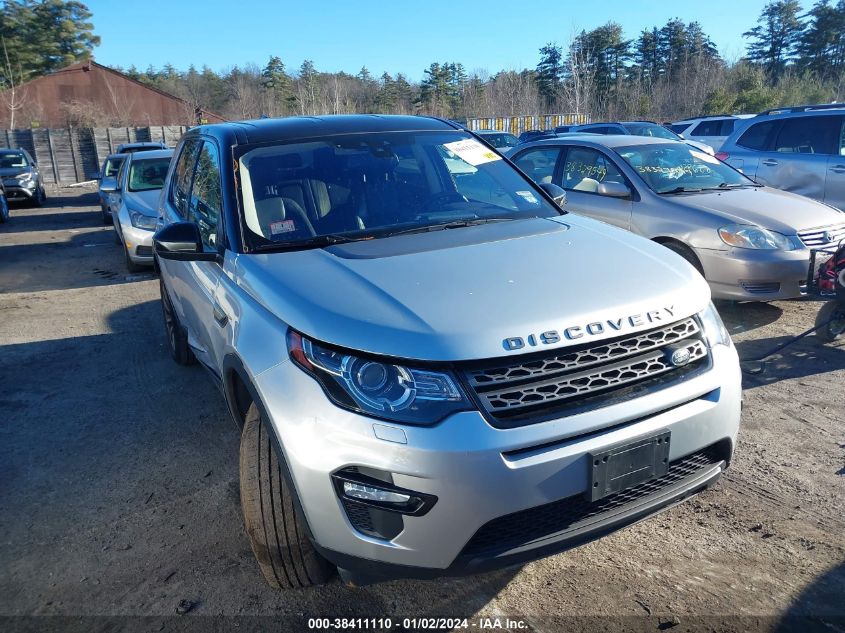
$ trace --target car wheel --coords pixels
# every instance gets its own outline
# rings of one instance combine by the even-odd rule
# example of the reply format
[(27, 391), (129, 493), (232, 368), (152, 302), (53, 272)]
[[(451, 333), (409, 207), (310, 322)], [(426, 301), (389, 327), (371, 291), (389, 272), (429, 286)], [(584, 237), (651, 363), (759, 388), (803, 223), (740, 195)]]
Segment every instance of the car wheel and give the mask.
[(143, 267), (132, 260), (125, 245), (123, 247), (125, 259), (127, 269), (130, 273), (134, 273), (142, 271)]
[(247, 412), (240, 445), (240, 488), (245, 527), (255, 557), (268, 584), (276, 588), (293, 588), (324, 584), (336, 573), (336, 569), (315, 549), (308, 535), (308, 529), (293, 490), (283, 470), (286, 466), (276, 450), (268, 428), (254, 402)]
[(172, 304), (163, 281), (160, 279), (161, 302), (167, 335), (170, 354), (177, 364), (184, 365), (191, 365), (196, 363), (196, 358), (193, 353), (188, 344), (187, 336), (179, 321)]
[(704, 275), (703, 268), (695, 253), (688, 247), (682, 244), (674, 242), (665, 242), (661, 244), (679, 255), (694, 267), (703, 277)]
[(4, 196), (0, 196), (0, 223), (4, 223), (8, 221), (10, 213), (9, 212), (9, 208), (7, 200)]
[(43, 187), (39, 187), (36, 192), (36, 194), (32, 201), (32, 206), (37, 207), (42, 207), (46, 199), (46, 194)]
[(826, 325), (815, 331), (816, 336), (826, 342), (832, 342), (842, 338), (845, 333), (845, 307), (840, 303), (836, 301), (829, 301), (822, 306), (817, 315), (815, 322), (816, 328), (826, 323)]

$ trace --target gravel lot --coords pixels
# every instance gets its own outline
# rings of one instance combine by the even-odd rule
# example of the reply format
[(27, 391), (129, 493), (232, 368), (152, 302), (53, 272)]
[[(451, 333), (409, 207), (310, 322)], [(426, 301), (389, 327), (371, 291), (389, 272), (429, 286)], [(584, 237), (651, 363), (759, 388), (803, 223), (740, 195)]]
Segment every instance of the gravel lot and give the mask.
[[(66, 189), (55, 193), (44, 210), (13, 208), (11, 222), (0, 226), (0, 616), (75, 616), (63, 618), (4, 618), (0, 630), (114, 630), (119, 627), (158, 630), (256, 628), (305, 631), (307, 616), (449, 616), (518, 618), (527, 631), (614, 628), (633, 630), (845, 630), (845, 344), (823, 346), (811, 336), (768, 362), (759, 374), (746, 374), (743, 425), (733, 466), (716, 487), (691, 501), (593, 544), (516, 569), (462, 579), (393, 582), (354, 590), (337, 583), (322, 588), (277, 593), (264, 585), (242, 528), (237, 481), (238, 431), (226, 414), (222, 398), (201, 369), (176, 367), (167, 354), (154, 275), (128, 275), (110, 227), (103, 227), (92, 191)], [(811, 325), (820, 303), (808, 301), (719, 306), (743, 357), (752, 357)], [(274, 616), (278, 619), (212, 619), (193, 616)], [(148, 616), (154, 618), (88, 619), (80, 616)], [(190, 615), (175, 615), (182, 600)]]

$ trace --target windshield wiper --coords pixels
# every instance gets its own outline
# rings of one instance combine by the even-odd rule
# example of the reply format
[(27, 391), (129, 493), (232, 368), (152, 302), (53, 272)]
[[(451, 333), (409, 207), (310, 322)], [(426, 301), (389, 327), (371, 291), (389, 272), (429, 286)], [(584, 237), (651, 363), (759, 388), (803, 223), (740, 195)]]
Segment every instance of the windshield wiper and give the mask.
[(351, 236), (340, 234), (327, 234), (308, 238), (272, 243), (261, 244), (250, 248), (250, 252), (267, 252), (308, 249), (311, 248), (322, 248), (327, 246), (374, 239), (373, 235), (357, 236)]
[(506, 217), (489, 217), (487, 218), (473, 218), (449, 221), (449, 222), (413, 227), (387, 233), (379, 237), (393, 237), (393, 236), (428, 232), (473, 226), (482, 224), (514, 220), (518, 218)]
[(690, 192), (699, 192), (703, 190), (700, 188), (691, 188), (680, 186), (675, 188), (667, 191), (662, 191), (658, 193), (661, 195), (674, 194)]

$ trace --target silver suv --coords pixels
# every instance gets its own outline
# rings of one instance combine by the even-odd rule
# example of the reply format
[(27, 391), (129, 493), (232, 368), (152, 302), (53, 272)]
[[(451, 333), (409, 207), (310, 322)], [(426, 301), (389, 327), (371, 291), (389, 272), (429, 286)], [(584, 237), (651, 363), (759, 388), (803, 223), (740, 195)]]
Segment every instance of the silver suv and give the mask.
[(754, 118), (743, 121), (721, 147), (716, 156), (762, 184), (810, 197), (845, 211), (845, 104), (833, 104), (824, 106), (805, 106), (765, 111)]
[(170, 351), (178, 363), (200, 362), (221, 388), (233, 418), (241, 428), (240, 481), (246, 532), (265, 578), (276, 588), (324, 583), (338, 568), (343, 579), (360, 583), (389, 578), (462, 574), (523, 562), (585, 543), (672, 505), (714, 483), (731, 459), (740, 417), (740, 375), (736, 352), (711, 302), (706, 282), (678, 255), (630, 233), (561, 210), (565, 194), (556, 185), (535, 185), (499, 154), (450, 122), (420, 117), (340, 116), (279, 119), (201, 126), (186, 133), (176, 151), (159, 204), (160, 226), (153, 240)]

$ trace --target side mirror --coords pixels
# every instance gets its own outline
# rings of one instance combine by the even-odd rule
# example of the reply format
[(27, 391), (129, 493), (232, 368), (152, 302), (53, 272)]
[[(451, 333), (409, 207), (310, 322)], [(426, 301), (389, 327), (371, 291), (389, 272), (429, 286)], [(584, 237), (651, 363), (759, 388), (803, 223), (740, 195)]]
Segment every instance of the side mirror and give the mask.
[(100, 188), (103, 192), (108, 193), (117, 191), (118, 188), (116, 178), (109, 176), (102, 179), (100, 184)]
[(623, 184), (614, 182), (600, 182), (595, 193), (602, 196), (618, 198), (628, 198), (631, 194), (631, 190)]
[(566, 191), (557, 185), (550, 183), (541, 183), (539, 185), (554, 201), (559, 207), (563, 208), (566, 204), (567, 196)]
[(162, 259), (181, 261), (218, 261), (218, 253), (204, 252), (199, 227), (194, 222), (177, 222), (163, 227), (156, 232), (153, 237), (154, 253)]

